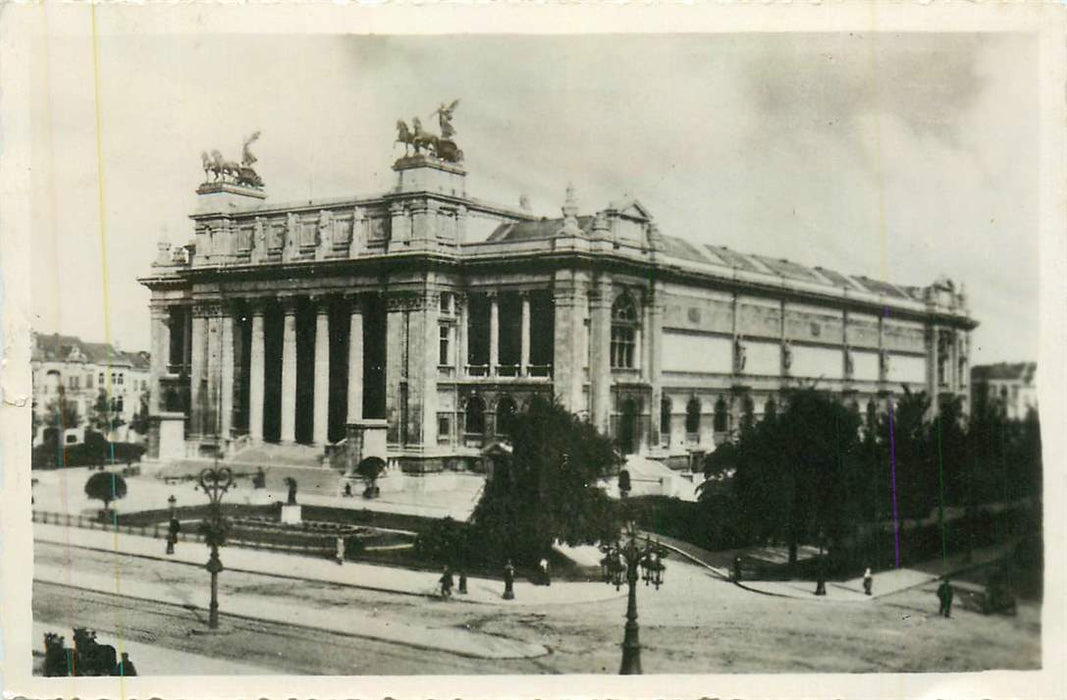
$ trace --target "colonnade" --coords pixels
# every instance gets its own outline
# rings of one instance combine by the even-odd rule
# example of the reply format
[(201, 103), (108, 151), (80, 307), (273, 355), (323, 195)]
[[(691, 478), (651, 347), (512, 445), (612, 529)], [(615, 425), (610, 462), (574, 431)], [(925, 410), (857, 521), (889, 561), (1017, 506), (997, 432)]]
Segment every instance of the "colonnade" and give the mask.
[[(242, 370), (247, 372), (248, 392), (247, 409), (249, 438), (254, 442), (264, 441), (267, 368), (267, 305), (275, 300), (249, 299), (229, 302), (196, 303), (192, 307), (191, 338), (188, 362), (190, 431), (194, 435), (218, 435), (226, 439), (234, 434), (236, 359), (240, 353), (237, 328), (240, 318), (249, 333), (247, 357), (242, 361)], [(330, 378), (330, 339), (331, 309), (342, 300), (324, 296), (278, 298), (282, 319), (280, 389), (280, 443), (296, 443), (297, 407), (297, 361), (313, 361), (311, 442), (322, 445), (328, 441)], [(345, 422), (352, 423), (363, 419), (363, 306), (355, 296), (343, 300), (347, 312), (348, 338), (346, 410)], [(153, 385), (152, 410), (160, 412), (160, 378), (168, 373), (171, 325), (167, 306), (160, 305), (153, 307)], [(313, 306), (314, 320), (313, 358), (298, 357), (297, 316), (302, 303)]]

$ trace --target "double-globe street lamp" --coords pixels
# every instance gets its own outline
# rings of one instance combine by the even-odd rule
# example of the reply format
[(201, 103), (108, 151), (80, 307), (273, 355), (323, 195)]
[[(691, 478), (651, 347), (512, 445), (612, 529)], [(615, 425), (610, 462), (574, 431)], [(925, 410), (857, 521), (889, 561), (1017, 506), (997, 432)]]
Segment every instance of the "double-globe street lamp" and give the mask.
[(204, 568), (211, 574), (211, 598), (209, 608), (209, 629), (218, 629), (218, 575), (223, 569), (218, 550), (225, 542), (228, 534), (229, 523), (222, 513), (221, 502), (223, 496), (235, 483), (232, 471), (227, 467), (216, 466), (203, 469), (198, 476), (199, 485), (209, 498), (209, 510), (201, 525), (201, 531), (210, 550), (210, 557)]
[(620, 675), (642, 674), (636, 594), (636, 583), (642, 578), (646, 585), (654, 585), (657, 591), (662, 584), (665, 567), (662, 560), (667, 557), (667, 550), (658, 542), (654, 542), (646, 535), (642, 541), (633, 524), (629, 523), (621, 539), (600, 547), (605, 556), (601, 561), (603, 580), (619, 589), (624, 581), (628, 586), (628, 601)]

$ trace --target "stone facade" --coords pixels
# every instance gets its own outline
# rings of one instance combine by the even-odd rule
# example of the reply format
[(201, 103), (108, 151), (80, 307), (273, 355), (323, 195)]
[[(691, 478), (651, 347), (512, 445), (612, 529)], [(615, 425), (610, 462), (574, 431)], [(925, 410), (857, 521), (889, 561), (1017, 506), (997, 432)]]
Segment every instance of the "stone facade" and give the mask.
[(419, 156), (396, 162), (397, 187), (381, 197), (273, 205), (257, 190), (229, 184), (202, 185), (192, 244), (175, 249), (163, 244), (151, 273), (141, 280), (153, 293), (153, 412), (184, 415), (187, 455), (218, 439), (232, 448), (265, 441), (325, 446), (345, 438), (348, 427), (366, 420), (385, 420), (388, 454), (409, 471), (430, 471), (475, 460), (484, 446), (505, 435), (507, 423), (534, 395), (552, 396), (614, 438), (623, 452), (640, 452), (681, 467), (729, 437), (746, 411), (758, 416), (787, 388), (814, 383), (865, 409), (882, 410), (903, 387), (968, 397), (970, 318), (962, 291), (945, 279), (923, 288), (901, 286), (664, 236), (640, 202), (624, 202), (583, 217), (570, 188), (559, 219), (534, 218), (528, 211), (491, 205), (466, 197), (463, 168)]

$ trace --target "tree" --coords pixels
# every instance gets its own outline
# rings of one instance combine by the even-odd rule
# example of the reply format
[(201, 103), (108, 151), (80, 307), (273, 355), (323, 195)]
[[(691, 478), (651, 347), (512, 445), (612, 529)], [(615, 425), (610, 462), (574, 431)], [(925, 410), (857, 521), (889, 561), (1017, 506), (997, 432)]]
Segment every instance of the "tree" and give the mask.
[(48, 403), (44, 420), (47, 427), (56, 428), (61, 435), (67, 429), (78, 427), (82, 421), (78, 409), (77, 403), (67, 399), (64, 388), (60, 385), (57, 397)]
[(612, 503), (597, 486), (598, 480), (611, 474), (619, 462), (610, 439), (597, 433), (593, 426), (578, 419), (556, 403), (536, 396), (525, 411), (517, 416), (512, 425), (512, 455), (499, 461), (471, 518), (479, 542), (488, 558), (499, 562), (509, 558), (533, 563), (548, 552), (555, 539), (571, 544), (588, 544), (613, 538), (617, 530)]
[(117, 401), (108, 395), (105, 389), (101, 388), (93, 405), (90, 421), (90, 425), (103, 435), (108, 436), (116, 429), (125, 424), (117, 407)]
[(126, 497), (127, 489), (126, 482), (121, 475), (109, 472), (97, 472), (90, 476), (85, 485), (85, 493), (91, 499), (103, 501), (104, 505), (101, 516), (106, 516), (110, 502)]

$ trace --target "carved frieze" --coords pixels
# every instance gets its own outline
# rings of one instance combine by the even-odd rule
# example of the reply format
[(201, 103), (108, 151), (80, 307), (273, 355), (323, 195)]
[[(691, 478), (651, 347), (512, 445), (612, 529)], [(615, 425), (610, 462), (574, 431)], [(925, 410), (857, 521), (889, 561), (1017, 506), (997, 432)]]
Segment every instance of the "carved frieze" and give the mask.
[(386, 300), (387, 309), (389, 312), (410, 311), (419, 311), (427, 309), (434, 309), (438, 308), (438, 295), (421, 292), (394, 292), (387, 295)]

